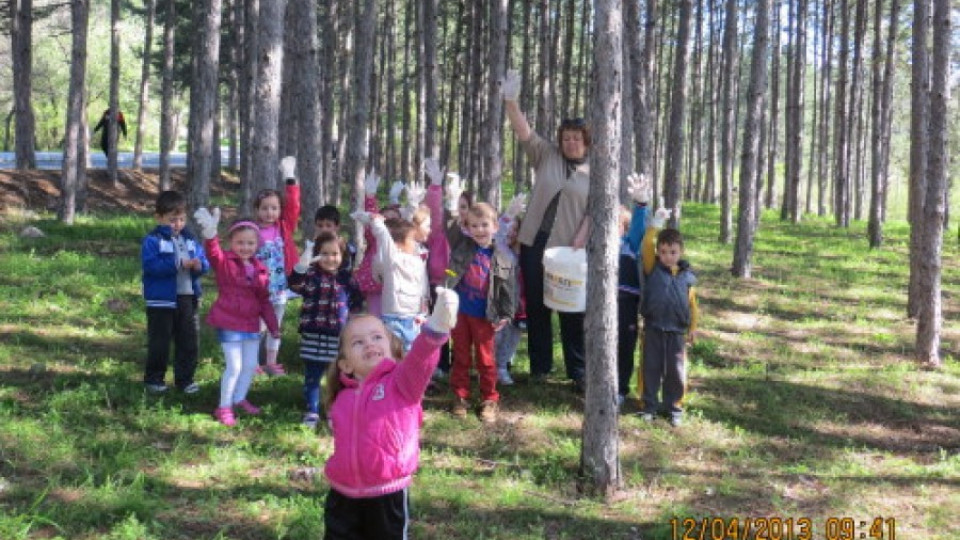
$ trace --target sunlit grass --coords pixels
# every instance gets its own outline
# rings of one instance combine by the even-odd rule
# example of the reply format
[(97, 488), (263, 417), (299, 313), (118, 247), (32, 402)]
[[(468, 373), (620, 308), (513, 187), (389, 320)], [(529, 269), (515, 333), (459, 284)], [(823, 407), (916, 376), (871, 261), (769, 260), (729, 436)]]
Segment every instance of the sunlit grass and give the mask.
[[(960, 424), (955, 411), (960, 410), (959, 330), (951, 322), (958, 310), (957, 245), (945, 243), (943, 283), (947, 321), (942, 339), (946, 366), (939, 372), (918, 371), (911, 361), (915, 326), (904, 317), (908, 254), (906, 226), (891, 223), (883, 249), (868, 250), (862, 222), (842, 231), (828, 218), (807, 218), (799, 225), (780, 223), (775, 212), (766, 212), (755, 243), (753, 278), (738, 281), (729, 275), (732, 247), (716, 244), (718, 208), (692, 204), (683, 207), (687, 254), (697, 274), (703, 317), (701, 338), (690, 349), (687, 425), (676, 431), (660, 420), (649, 425), (629, 413), (620, 418), (621, 495), (608, 502), (580, 497), (577, 491), (582, 403), (564, 379), (558, 336), (553, 376), (541, 387), (529, 383), (524, 345), (514, 368), (518, 385), (503, 388), (501, 420), (490, 428), (472, 417), (460, 422), (447, 413), (448, 393), (427, 396), (420, 468), (412, 492), (416, 538), (671, 538), (672, 517), (776, 515), (812, 517), (819, 535), (828, 516), (895, 516), (902, 538), (954, 538), (960, 530), (948, 509), (960, 506)], [(327, 488), (322, 476), (297, 474), (321, 468), (333, 449), (329, 433), (313, 434), (299, 425), (301, 397), (295, 326), (287, 323), (282, 358), (295, 375), (256, 381), (250, 399), (264, 406), (264, 414), (228, 430), (212, 421), (221, 367), (220, 350), (210, 329), (202, 330), (198, 395), (146, 396), (141, 387), (146, 322), (140, 295), (139, 240), (154, 225), (149, 216), (82, 216), (72, 228), (47, 218), (33, 221), (48, 237), (28, 240), (15, 235), (22, 222), (0, 222), (0, 538), (128, 539), (207, 538), (316, 538), (322, 535), (322, 503)], [(206, 280), (205, 308), (215, 295), (212, 280)], [(625, 411), (636, 411), (633, 395)]]

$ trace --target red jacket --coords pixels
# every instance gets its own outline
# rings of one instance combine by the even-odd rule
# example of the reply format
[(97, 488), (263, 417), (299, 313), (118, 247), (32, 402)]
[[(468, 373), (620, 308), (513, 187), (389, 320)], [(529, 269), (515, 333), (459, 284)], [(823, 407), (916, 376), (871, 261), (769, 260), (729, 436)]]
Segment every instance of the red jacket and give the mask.
[(219, 294), (207, 317), (208, 324), (220, 329), (244, 332), (259, 332), (261, 317), (271, 333), (276, 333), (279, 327), (274, 310), (270, 301), (267, 287), (269, 278), (267, 269), (258, 259), (252, 258), (249, 262), (255, 267), (253, 280), (247, 277), (243, 261), (232, 252), (223, 252), (216, 237), (204, 241), (207, 256), (215, 273)]
[(285, 198), (280, 219), (277, 223), (280, 235), (283, 240), (284, 250), (284, 271), (289, 274), (298, 261), (299, 255), (297, 246), (293, 240), (293, 234), (297, 229), (301, 211), (301, 204), (300, 185), (296, 183), (291, 184), (287, 184), (285, 188)]

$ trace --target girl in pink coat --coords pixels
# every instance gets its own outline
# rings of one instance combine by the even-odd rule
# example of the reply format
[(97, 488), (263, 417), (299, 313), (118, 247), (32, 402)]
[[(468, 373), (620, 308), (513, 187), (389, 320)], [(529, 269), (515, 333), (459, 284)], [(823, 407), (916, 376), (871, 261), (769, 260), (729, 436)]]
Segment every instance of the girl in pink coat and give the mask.
[(235, 425), (234, 406), (248, 414), (255, 415), (261, 411), (246, 398), (258, 361), (261, 318), (265, 322), (271, 336), (279, 337), (279, 328), (268, 290), (269, 277), (267, 269), (255, 256), (260, 243), (258, 226), (250, 220), (240, 220), (231, 225), (226, 234), (231, 250), (224, 253), (216, 236), (220, 213), (216, 208), (212, 213), (205, 208), (199, 208), (194, 215), (200, 227), (211, 266), (215, 273), (219, 294), (207, 317), (207, 323), (216, 328), (225, 359), (225, 368), (221, 380), (220, 402), (213, 416), (226, 427)]
[(331, 486), (325, 504), (325, 538), (361, 538), (404, 539), (410, 522), (408, 489), (418, 465), (423, 395), (438, 360), (439, 351), (456, 321), (459, 299), (454, 291), (438, 287), (434, 310), (402, 362), (395, 360), (399, 355), (399, 342), (379, 319), (371, 315), (362, 315), (351, 318), (342, 330), (338, 358), (327, 374), (326, 406), (333, 434), (334, 450), (325, 467), (325, 475)]

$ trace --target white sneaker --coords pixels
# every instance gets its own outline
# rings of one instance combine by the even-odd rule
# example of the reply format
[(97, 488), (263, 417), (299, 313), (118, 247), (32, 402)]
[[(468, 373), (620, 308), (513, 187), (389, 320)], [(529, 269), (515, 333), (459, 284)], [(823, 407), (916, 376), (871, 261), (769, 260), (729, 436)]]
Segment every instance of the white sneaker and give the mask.
[(514, 381), (511, 376), (508, 370), (504, 368), (500, 368), (498, 371), (498, 380), (499, 384), (506, 385), (513, 385)]

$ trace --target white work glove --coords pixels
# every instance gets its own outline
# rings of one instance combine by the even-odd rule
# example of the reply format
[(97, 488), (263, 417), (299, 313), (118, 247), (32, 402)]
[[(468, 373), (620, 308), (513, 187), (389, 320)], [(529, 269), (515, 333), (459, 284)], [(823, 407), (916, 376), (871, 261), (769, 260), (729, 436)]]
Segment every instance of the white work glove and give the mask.
[(426, 191), (421, 182), (417, 182), (415, 181), (406, 186), (405, 189), (407, 196), (407, 205), (415, 210), (417, 209), (424, 198), (426, 193)]
[(406, 186), (402, 181), (398, 180), (391, 185), (389, 192), (389, 202), (394, 205), (399, 204), (399, 199), (400, 195)]
[(287, 156), (282, 158), (280, 162), (279, 167), (283, 180), (291, 179), (295, 179), (296, 157), (294, 156)]
[(662, 199), (661, 197), (661, 203), (659, 208), (654, 212), (654, 216), (651, 222), (651, 226), (658, 229), (662, 229), (666, 221), (670, 219), (671, 214), (671, 210), (664, 207)]
[(372, 214), (369, 212), (360, 210), (352, 213), (350, 215), (355, 221), (364, 225), (369, 225), (372, 221)]
[(448, 172), (446, 177), (450, 178), (446, 188), (446, 209), (453, 215), (457, 215), (458, 209), (459, 199), (463, 191), (462, 179), (456, 172)]
[(436, 158), (426, 158), (423, 163), (424, 172), (429, 179), (430, 179), (431, 185), (441, 185), (443, 181), (443, 173)]
[(194, 214), (194, 218), (200, 227), (201, 229), (201, 235), (205, 239), (211, 239), (217, 236), (217, 228), (220, 218), (220, 208), (214, 208), (212, 212), (204, 207), (199, 207)]
[(678, 200), (676, 208), (674, 206), (673, 213), (673, 218), (679, 222), (679, 221), (681, 217), (681, 204)]
[(298, 262), (294, 265), (294, 272), (301, 274), (305, 274), (311, 265), (321, 258), (319, 256), (313, 257), (314, 241), (310, 240), (306, 240), (304, 250), (300, 255)]
[(527, 193), (520, 193), (515, 195), (509, 204), (505, 212), (506, 216), (513, 220), (523, 213), (526, 207), (526, 203)]
[(425, 324), (430, 329), (438, 333), (448, 333), (456, 324), (459, 305), (459, 298), (457, 293), (450, 289), (438, 286), (435, 290), (436, 292), (436, 299), (433, 311), (428, 318)]
[(364, 185), (365, 195), (370, 196), (376, 196), (379, 186), (381, 178), (376, 174), (375, 170), (372, 169), (366, 176), (364, 181)]
[(506, 75), (500, 82), (500, 90), (504, 100), (517, 102), (521, 89), (521, 84), (520, 77), (517, 71), (513, 69), (507, 71)]
[(652, 193), (651, 183), (647, 175), (634, 172), (627, 177), (628, 186), (627, 191), (633, 200), (640, 204), (645, 204), (649, 203)]

